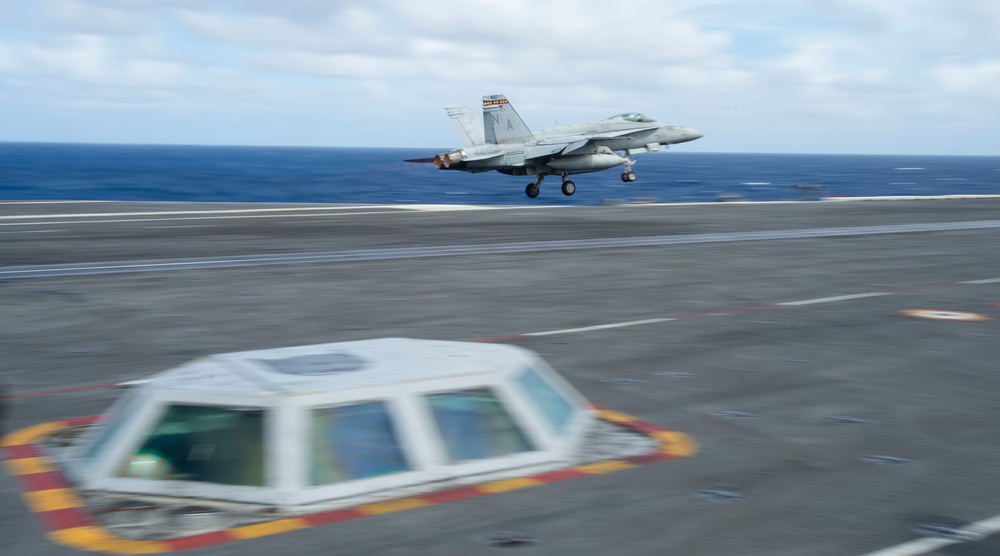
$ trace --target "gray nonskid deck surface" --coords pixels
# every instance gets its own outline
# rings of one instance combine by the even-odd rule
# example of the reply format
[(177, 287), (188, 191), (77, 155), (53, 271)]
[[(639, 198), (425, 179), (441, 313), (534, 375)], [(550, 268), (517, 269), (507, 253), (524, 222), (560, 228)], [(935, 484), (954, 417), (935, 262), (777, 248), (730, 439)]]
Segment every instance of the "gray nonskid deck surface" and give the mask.
[[(2, 379), (9, 400), (7, 430), (58, 419), (99, 414), (121, 391), (111, 387), (33, 395), (37, 392), (134, 380), (204, 354), (386, 336), (449, 339), (498, 339), (536, 350), (595, 403), (695, 437), (703, 448), (694, 458), (190, 551), (192, 555), (280, 554), (288, 550), (343, 554), (661, 554), (860, 555), (914, 539), (913, 525), (933, 520), (964, 524), (1000, 514), (1000, 449), (997, 445), (1000, 339), (1000, 269), (1000, 230), (967, 223), (995, 221), (1000, 201), (978, 200), (681, 207), (641, 206), (440, 211), (375, 207), (259, 212), (269, 206), (102, 203), (0, 206), (0, 268), (226, 257), (285, 257), (297, 254), (461, 246), (470, 251), (459, 255), (331, 261), (291, 260), (293, 264), (0, 280)], [(11, 555), (80, 554), (47, 540), (36, 517), (26, 511), (11, 477), (0, 472), (0, 527)], [(781, 232), (770, 240), (640, 244), (633, 239), (759, 233)], [(478, 245), (592, 241), (580, 249), (477, 251)], [(970, 312), (997, 318), (980, 321), (930, 320), (900, 314), (911, 309)], [(944, 548), (938, 554), (971, 555), (1000, 552), (997, 536)], [(900, 226), (896, 233), (808, 236), (798, 230)], [(537, 542), (516, 548), (491, 547), (488, 537), (509, 530), (526, 532)]]

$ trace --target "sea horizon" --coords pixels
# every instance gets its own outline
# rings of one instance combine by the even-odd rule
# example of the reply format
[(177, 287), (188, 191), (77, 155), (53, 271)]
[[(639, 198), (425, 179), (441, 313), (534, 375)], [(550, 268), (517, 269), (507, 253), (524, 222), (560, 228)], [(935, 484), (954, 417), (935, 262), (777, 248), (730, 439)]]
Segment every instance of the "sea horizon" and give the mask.
[(860, 196), (928, 196), (966, 194), (1000, 194), (1000, 156), (939, 154), (933, 155), (884, 154), (746, 153), (689, 151), (678, 148), (636, 156), (637, 182), (622, 184), (619, 168), (572, 176), (578, 192), (570, 198), (561, 194), (556, 177), (543, 182), (541, 196), (532, 200), (524, 196), (524, 187), (533, 177), (514, 177), (491, 172), (477, 174), (435, 169), (433, 165), (403, 162), (408, 158), (423, 158), (449, 149), (413, 147), (352, 147), (74, 143), (0, 141), (0, 200), (93, 200), (398, 204), (417, 203), (505, 205), (598, 205), (616, 201), (696, 202), (726, 200), (768, 201)]

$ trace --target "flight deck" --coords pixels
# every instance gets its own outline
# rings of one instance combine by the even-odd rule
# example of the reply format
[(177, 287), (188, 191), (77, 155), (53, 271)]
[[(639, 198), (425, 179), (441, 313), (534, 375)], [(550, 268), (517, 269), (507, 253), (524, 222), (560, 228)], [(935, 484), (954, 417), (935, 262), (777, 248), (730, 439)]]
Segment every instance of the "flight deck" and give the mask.
[[(1000, 198), (913, 201), (657, 204), (592, 207), (472, 207), (441, 205), (307, 205), (107, 202), (0, 202), (0, 335), (3, 432), (99, 415), (133, 382), (203, 355), (378, 338), (407, 338), (505, 343), (537, 351), (589, 400), (603, 409), (691, 437), (700, 448), (689, 456), (422, 506), (402, 507), (338, 522), (281, 530), (184, 550), (191, 555), (262, 555), (287, 553), (437, 555), (497, 554), (874, 555), (937, 554), (975, 556), (1000, 552), (1000, 452), (997, 441), (1000, 341)], [(25, 481), (10, 464), (0, 475), (0, 525), (5, 551), (20, 556), (85, 554), (50, 538), (54, 525), (37, 514), (53, 498), (22, 496)]]

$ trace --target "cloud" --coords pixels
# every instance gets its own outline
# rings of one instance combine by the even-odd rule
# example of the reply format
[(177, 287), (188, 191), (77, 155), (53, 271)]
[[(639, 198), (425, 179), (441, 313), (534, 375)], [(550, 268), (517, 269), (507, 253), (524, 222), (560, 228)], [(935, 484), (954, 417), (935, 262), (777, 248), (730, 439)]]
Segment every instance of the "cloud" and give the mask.
[[(802, 136), (753, 146), (783, 150), (815, 142), (817, 150), (830, 148), (822, 133), (848, 126), (859, 133), (885, 134), (887, 143), (925, 148), (911, 137), (914, 118), (945, 122), (977, 117), (985, 130), (1000, 124), (1000, 116), (987, 91), (997, 90), (1000, 54), (1000, 5), (992, 0), (729, 0), (640, 0), (613, 6), (598, 0), (365, 1), (285, 0), (41, 0), (0, 4), (0, 86), (17, 94), (1, 102), (43, 105), (81, 85), (110, 111), (118, 102), (134, 114), (144, 105), (153, 120), (158, 112), (182, 109), (233, 121), (250, 111), (269, 112), (317, 122), (334, 144), (371, 144), (385, 139), (377, 131), (406, 121), (414, 131), (400, 131), (399, 144), (452, 141), (450, 127), (437, 107), (455, 101), (474, 102), (480, 94), (506, 93), (529, 123), (602, 117), (611, 111), (640, 110), (704, 128), (710, 136), (694, 145), (731, 150), (746, 144), (746, 137), (763, 127)], [(353, 130), (359, 112), (386, 121)], [(997, 139), (985, 140), (986, 148), (1000, 149)]]

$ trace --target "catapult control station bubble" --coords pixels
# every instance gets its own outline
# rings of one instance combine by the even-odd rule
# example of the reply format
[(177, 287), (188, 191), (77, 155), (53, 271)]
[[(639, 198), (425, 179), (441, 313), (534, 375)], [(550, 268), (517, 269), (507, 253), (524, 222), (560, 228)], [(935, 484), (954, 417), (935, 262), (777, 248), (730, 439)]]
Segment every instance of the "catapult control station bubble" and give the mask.
[(514, 346), (405, 339), (378, 339), (212, 355), (166, 371), (124, 395), (110, 408), (105, 421), (63, 457), (65, 469), (80, 490), (144, 496), (190, 497), (206, 500), (264, 505), (288, 511), (317, 507), (342, 507), (491, 480), (520, 476), (570, 466), (596, 419), (587, 401), (535, 353)]

